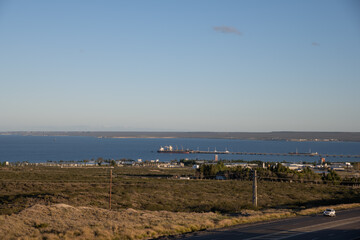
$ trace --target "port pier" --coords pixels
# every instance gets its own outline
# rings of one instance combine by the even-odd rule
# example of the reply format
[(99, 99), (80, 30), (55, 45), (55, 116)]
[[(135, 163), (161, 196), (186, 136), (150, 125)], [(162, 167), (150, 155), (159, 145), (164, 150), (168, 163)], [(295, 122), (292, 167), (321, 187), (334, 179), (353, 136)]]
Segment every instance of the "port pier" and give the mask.
[(161, 153), (167, 153), (188, 154), (221, 154), (242, 155), (255, 155), (276, 156), (296, 156), (317, 157), (331, 157), (352, 158), (360, 158), (360, 155), (351, 155), (331, 154), (307, 153), (299, 153), (295, 152), (285, 153), (269, 153), (249, 152), (232, 152), (225, 150), (227, 151), (215, 151), (217, 150), (211, 151), (191, 150), (187, 149), (185, 150), (181, 150), (167, 149), (161, 148), (156, 152)]

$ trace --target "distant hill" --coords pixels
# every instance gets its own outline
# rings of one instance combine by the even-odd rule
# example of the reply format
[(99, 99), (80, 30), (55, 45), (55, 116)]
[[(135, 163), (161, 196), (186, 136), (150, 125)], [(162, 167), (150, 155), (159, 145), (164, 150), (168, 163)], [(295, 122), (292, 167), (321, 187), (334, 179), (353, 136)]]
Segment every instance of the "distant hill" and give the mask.
[(1, 132), (0, 135), (20, 135), (27, 136), (25, 135), (38, 136), (84, 136), (108, 138), (202, 138), (225, 139), (263, 140), (273, 140), (296, 141), (356, 141), (356, 142), (360, 141), (360, 132), (294, 132), (290, 131), (268, 132), (144, 132), (110, 131), (107, 132), (95, 131), (22, 131), (14, 131), (10, 132)]

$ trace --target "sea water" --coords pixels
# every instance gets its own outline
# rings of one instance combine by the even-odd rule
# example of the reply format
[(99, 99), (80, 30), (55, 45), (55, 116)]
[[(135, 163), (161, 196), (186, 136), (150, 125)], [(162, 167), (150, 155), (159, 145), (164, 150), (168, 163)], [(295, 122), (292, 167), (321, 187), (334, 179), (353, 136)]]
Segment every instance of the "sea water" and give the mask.
[[(348, 155), (360, 155), (360, 142), (310, 142), (270, 141), (229, 139), (207, 139), (185, 138), (106, 138), (63, 136), (30, 136), (8, 135), (0, 135), (0, 162), (21, 162), (26, 161), (31, 163), (53, 161), (78, 161), (95, 159), (99, 158), (116, 160), (121, 159), (128, 159), (157, 160), (164, 162), (175, 160), (186, 159), (213, 160), (216, 154), (176, 154), (158, 153), (157, 150), (162, 146), (172, 145), (174, 149), (187, 149), (205, 151), (217, 151), (242, 152), (265, 153), (286, 153), (293, 152), (326, 154), (345, 155), (344, 157), (326, 157), (326, 161), (331, 162), (360, 162), (360, 158), (346, 157)], [(255, 160), (279, 162), (281, 161), (294, 162), (319, 162), (319, 156), (292, 156), (248, 155), (219, 154), (217, 159), (238, 160), (243, 160), (248, 161)]]

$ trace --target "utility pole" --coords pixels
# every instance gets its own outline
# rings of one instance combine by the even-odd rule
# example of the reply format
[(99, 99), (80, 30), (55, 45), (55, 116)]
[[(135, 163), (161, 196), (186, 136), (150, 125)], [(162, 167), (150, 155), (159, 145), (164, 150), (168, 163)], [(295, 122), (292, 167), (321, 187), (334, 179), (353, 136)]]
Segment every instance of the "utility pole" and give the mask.
[(256, 207), (257, 207), (257, 179), (256, 170), (253, 170), (253, 206)]
[(112, 169), (110, 169), (110, 183), (109, 198), (109, 208), (111, 211), (111, 199), (112, 185)]

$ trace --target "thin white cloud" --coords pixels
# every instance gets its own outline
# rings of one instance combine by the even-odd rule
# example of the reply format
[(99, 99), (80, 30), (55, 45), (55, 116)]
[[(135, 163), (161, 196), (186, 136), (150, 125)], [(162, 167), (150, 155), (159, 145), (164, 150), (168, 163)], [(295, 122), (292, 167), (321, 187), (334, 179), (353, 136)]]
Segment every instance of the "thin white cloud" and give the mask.
[(231, 34), (242, 35), (242, 33), (237, 29), (233, 27), (225, 26), (214, 26), (213, 29), (214, 31), (227, 34)]

